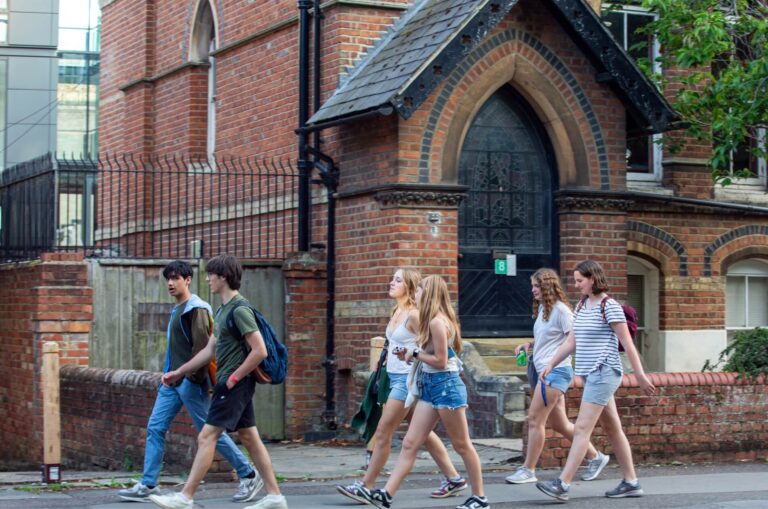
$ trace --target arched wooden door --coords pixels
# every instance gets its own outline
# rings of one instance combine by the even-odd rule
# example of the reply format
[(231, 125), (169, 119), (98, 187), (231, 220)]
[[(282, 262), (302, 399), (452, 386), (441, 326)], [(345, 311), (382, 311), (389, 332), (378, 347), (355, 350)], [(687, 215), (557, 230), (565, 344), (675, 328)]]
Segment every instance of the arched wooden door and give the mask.
[[(505, 86), (488, 99), (473, 121), (462, 147), (459, 166), (459, 183), (469, 186), (468, 195), (461, 205), (459, 213), (459, 309), (463, 335), (467, 337), (530, 336), (532, 332), (530, 276), (537, 268), (546, 267), (558, 268), (557, 219), (553, 211), (553, 191), (557, 182), (551, 148), (543, 128), (528, 104), (511, 86)], [(494, 258), (505, 258), (507, 253), (515, 255), (517, 272), (514, 276), (494, 274)]]

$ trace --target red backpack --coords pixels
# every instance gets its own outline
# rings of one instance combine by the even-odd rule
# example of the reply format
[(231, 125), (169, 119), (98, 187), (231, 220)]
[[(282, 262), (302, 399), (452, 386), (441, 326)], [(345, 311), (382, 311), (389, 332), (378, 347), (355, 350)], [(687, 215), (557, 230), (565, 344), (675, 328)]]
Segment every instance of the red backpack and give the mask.
[[(634, 341), (636, 337), (638, 328), (638, 319), (636, 309), (628, 304), (621, 305), (626, 321), (627, 326), (631, 339)], [(606, 295), (601, 301), (600, 305), (602, 316), (606, 323), (608, 323), (605, 312), (605, 307), (609, 296)], [(581, 299), (575, 311), (577, 314), (584, 305), (588, 297), (586, 296)], [(618, 349), (620, 352), (624, 351), (623, 345), (618, 340)]]

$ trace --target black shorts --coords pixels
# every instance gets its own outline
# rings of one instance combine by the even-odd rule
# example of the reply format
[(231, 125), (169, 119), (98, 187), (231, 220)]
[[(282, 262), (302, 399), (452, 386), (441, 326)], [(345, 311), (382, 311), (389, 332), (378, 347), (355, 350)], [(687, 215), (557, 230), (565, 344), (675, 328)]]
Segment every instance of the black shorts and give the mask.
[(244, 428), (256, 426), (254, 410), (252, 401), (255, 390), (255, 380), (251, 375), (238, 382), (230, 391), (226, 386), (226, 378), (218, 382), (214, 388), (206, 423), (212, 426), (223, 428), (229, 432)]

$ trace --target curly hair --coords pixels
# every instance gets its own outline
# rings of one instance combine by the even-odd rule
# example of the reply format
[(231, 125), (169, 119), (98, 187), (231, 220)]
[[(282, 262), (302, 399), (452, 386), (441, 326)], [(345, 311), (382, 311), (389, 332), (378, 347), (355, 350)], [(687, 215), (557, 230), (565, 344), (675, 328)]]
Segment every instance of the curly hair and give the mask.
[(543, 307), (543, 320), (547, 322), (553, 308), (558, 300), (564, 303), (570, 310), (571, 307), (561, 283), (558, 273), (555, 270), (547, 268), (541, 268), (534, 273), (531, 277), (531, 281), (537, 283), (541, 291), (541, 301), (533, 298), (532, 311), (532, 318), (536, 318), (538, 314), (539, 306)]
[(592, 295), (598, 295), (609, 290), (609, 287), (607, 281), (607, 277), (603, 268), (598, 262), (588, 259), (577, 264), (574, 270), (577, 271), (586, 278), (591, 278), (593, 283), (592, 290)]

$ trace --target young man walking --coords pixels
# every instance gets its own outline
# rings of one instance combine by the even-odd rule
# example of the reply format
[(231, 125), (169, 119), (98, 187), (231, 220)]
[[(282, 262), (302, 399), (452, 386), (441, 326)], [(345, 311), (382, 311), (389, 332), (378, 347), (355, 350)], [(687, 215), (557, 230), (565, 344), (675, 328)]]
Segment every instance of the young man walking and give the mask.
[[(210, 404), (208, 371), (206, 365), (168, 383), (161, 385), (148, 423), (143, 474), (141, 480), (132, 487), (118, 492), (120, 498), (130, 501), (145, 502), (150, 495), (159, 493), (157, 482), (163, 459), (166, 433), (182, 406), (186, 408), (198, 432), (203, 428)], [(167, 347), (164, 373), (172, 372), (186, 363), (209, 344), (212, 314), (210, 305), (191, 292), (190, 287), (193, 275), (192, 267), (185, 261), (174, 261), (164, 268), (163, 273), (169, 294), (177, 301), (172, 311), (167, 329)], [(245, 457), (228, 435), (222, 435), (216, 443), (216, 448), (236, 470), (240, 480), (239, 488), (232, 501), (244, 502), (252, 500), (261, 488), (263, 483)]]
[[(218, 372), (217, 381), (207, 419), (198, 437), (198, 449), (187, 482), (181, 492), (163, 496), (151, 495), (150, 500), (164, 509), (192, 509), (194, 493), (211, 465), (216, 441), (224, 431), (237, 431), (263, 481), (268, 494), (258, 502), (244, 509), (288, 509), (286, 498), (280, 493), (269, 454), (260, 437), (256, 426), (252, 400), (256, 382), (251, 373), (267, 356), (267, 350), (253, 314), (239, 290), (242, 276), (242, 268), (237, 258), (222, 255), (210, 259), (206, 269), (208, 282), (212, 292), (222, 297), (222, 304), (215, 316), (213, 338), (203, 350), (188, 362), (178, 368), (163, 375), (163, 384), (171, 385), (184, 376), (207, 365), (215, 351)], [(227, 318), (232, 310), (235, 324), (250, 349), (247, 354), (243, 344), (232, 335), (227, 326)]]

